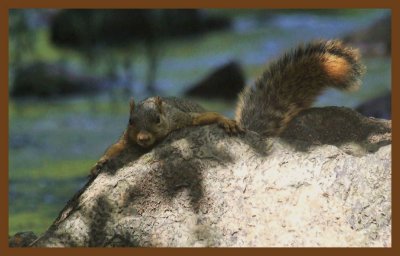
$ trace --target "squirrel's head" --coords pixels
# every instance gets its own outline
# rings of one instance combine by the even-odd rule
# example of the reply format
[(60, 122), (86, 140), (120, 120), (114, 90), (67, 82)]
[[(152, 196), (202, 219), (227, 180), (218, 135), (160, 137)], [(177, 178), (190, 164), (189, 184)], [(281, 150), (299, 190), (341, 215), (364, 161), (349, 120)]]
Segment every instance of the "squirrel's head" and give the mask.
[(130, 111), (129, 126), (130, 130), (135, 131), (133, 134), (130, 134), (139, 146), (147, 148), (151, 146), (156, 142), (162, 139), (168, 134), (169, 126), (163, 110), (163, 103), (161, 98), (157, 96), (157, 97), (148, 98), (140, 103), (136, 106), (134, 101), (131, 97), (130, 104)]

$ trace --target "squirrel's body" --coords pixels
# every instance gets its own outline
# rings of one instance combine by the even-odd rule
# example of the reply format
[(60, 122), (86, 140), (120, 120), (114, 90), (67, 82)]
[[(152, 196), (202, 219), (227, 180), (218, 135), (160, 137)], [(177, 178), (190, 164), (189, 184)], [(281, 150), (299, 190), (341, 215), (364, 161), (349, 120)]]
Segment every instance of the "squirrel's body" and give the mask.
[(158, 97), (149, 98), (136, 105), (131, 100), (130, 120), (127, 128), (117, 143), (111, 146), (96, 165), (92, 169), (93, 174), (97, 173), (103, 164), (118, 155), (128, 147), (137, 145), (147, 148), (166, 137), (171, 131), (190, 126), (217, 123), (229, 133), (236, 133), (242, 131), (242, 128), (254, 131), (264, 136), (277, 136), (283, 131), (291, 120), (302, 110), (310, 107), (318, 95), (327, 87), (332, 87), (343, 90), (353, 90), (360, 86), (360, 77), (364, 71), (364, 66), (360, 63), (358, 51), (344, 46), (340, 41), (317, 41), (297, 48), (270, 64), (261, 76), (252, 87), (246, 87), (240, 95), (236, 110), (235, 120), (230, 120), (215, 112), (208, 112), (197, 104), (190, 101), (171, 97), (164, 98)]
[(158, 96), (146, 99), (135, 105), (132, 98), (130, 104), (130, 116), (128, 125), (123, 134), (117, 142), (109, 147), (101, 158), (91, 170), (91, 175), (96, 175), (105, 163), (117, 156), (129, 147), (138, 146), (144, 148), (148, 148), (164, 138), (170, 133), (175, 130), (190, 126), (193, 126), (217, 123), (229, 134), (243, 131), (234, 120), (231, 120), (215, 112), (208, 112), (199, 105), (188, 100), (171, 97), (162, 98)]

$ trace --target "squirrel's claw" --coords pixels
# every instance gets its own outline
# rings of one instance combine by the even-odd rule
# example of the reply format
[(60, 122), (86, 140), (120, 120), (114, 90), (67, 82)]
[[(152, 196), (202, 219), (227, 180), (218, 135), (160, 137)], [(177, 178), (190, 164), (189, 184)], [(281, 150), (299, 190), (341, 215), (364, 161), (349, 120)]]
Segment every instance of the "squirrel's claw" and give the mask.
[(91, 168), (90, 172), (90, 176), (97, 176), (104, 167), (107, 161), (108, 160), (103, 159), (101, 160), (100, 160)]
[(98, 164), (95, 164), (90, 170), (90, 175), (88, 176), (97, 176), (99, 173), (101, 169), (102, 168), (99, 168)]
[(219, 126), (223, 128), (229, 135), (236, 134), (244, 132), (244, 130), (239, 126), (235, 120), (227, 119), (223, 119), (218, 122)]

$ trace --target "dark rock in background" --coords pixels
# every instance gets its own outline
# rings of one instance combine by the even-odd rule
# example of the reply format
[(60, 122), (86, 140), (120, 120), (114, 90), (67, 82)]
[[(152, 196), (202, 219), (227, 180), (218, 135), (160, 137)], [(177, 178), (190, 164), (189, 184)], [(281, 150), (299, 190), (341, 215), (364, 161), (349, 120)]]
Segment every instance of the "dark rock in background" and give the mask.
[(377, 97), (367, 101), (363, 103), (357, 107), (356, 108), (357, 111), (365, 116), (370, 117), (372, 117), (384, 119), (391, 119), (391, 92), (388, 92), (383, 95)]
[(12, 97), (24, 97), (28, 96), (43, 97), (63, 96), (81, 94), (91, 94), (98, 93), (99, 89), (104, 89), (103, 83), (100, 78), (92, 77), (94, 76), (84, 75), (70, 69), (65, 66), (58, 64), (50, 63), (36, 62), (17, 68), (15, 71), (15, 78), (10, 93)]
[(391, 14), (388, 14), (369, 26), (365, 29), (357, 32), (352, 33), (344, 37), (343, 40), (346, 43), (352, 44), (356, 47), (360, 48), (362, 55), (367, 56), (387, 56), (391, 54)]
[(200, 81), (189, 87), (192, 87), (186, 93), (187, 96), (201, 97), (208, 98), (214, 98), (232, 100), (236, 99), (239, 92), (244, 88), (245, 84), (245, 79), (243, 71), (240, 65), (236, 62), (232, 61), (218, 68)]

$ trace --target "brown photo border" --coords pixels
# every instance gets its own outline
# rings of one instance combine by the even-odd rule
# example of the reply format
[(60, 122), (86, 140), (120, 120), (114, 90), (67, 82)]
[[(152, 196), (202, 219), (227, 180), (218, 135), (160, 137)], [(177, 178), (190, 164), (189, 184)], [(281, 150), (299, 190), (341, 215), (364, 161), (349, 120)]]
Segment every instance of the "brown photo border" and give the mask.
[[(369, 255), (400, 255), (399, 248), (398, 222), (396, 218), (392, 218), (392, 248), (386, 248), (214, 248), (201, 248), (197, 249), (191, 248), (8, 248), (8, 85), (8, 10), (15, 8), (291, 8), (296, 9), (301, 8), (305, 9), (344, 8), (387, 8), (392, 10), (392, 86), (393, 97), (397, 96), (399, 91), (397, 87), (399, 83), (400, 68), (399, 59), (399, 26), (400, 20), (399, 15), (400, 9), (394, 0), (382, 0), (378, 1), (368, 0), (359, 1), (339, 0), (322, 1), (318, 0), (308, 0), (304, 1), (292, 0), (259, 1), (255, 0), (238, 1), (234, 0), (227, 1), (205, 0), (201, 1), (165, 0), (130, 0), (47, 0), (0, 0), (0, 49), (1, 53), (0, 66), (0, 79), (1, 83), (0, 90), (0, 115), (4, 125), (0, 125), (1, 159), (0, 157), (1, 171), (0, 184), (1, 194), (0, 227), (1, 231), (0, 244), (0, 255), (85, 255), (89, 254), (100, 255), (114, 254), (118, 255), (147, 254), (191, 255), (216, 254), (238, 255), (247, 254), (262, 255), (267, 254), (288, 255), (292, 254), (307, 255), (352, 255), (356, 254)], [(396, 216), (399, 206), (393, 203), (398, 196), (399, 187), (393, 185), (393, 181), (399, 181), (397, 172), (392, 172), (392, 216)], [(394, 130), (399, 128), (396, 118), (399, 108), (399, 101), (392, 99), (392, 126)], [(392, 149), (393, 155), (398, 152), (399, 143), (396, 139), (396, 130), (393, 137)], [(392, 170), (396, 170), (400, 162), (393, 156)]]

